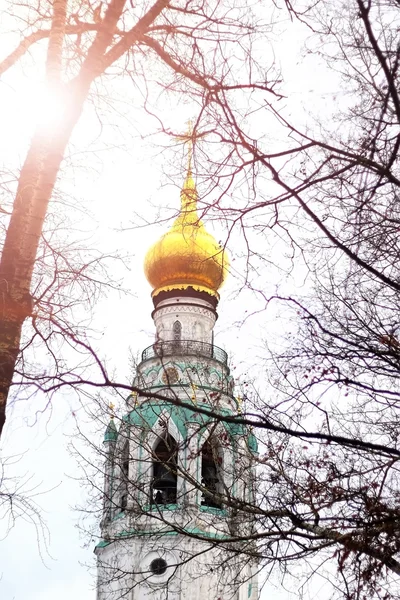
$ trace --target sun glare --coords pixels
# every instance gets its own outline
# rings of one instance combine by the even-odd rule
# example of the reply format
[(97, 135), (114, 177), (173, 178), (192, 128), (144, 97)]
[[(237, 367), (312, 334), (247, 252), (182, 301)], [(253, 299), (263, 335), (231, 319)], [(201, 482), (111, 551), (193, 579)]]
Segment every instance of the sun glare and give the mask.
[[(69, 88), (62, 86), (57, 87), (49, 85), (47, 82), (28, 79), (18, 86), (18, 98), (22, 105), (23, 114), (20, 118), (24, 120), (26, 128), (32, 132), (37, 128), (43, 135), (54, 136), (61, 130), (63, 124), (68, 117), (68, 113), (71, 108), (71, 99)], [(90, 139), (98, 136), (98, 121), (93, 119), (89, 111), (85, 111), (79, 120), (79, 139), (85, 143)]]
[(33, 124), (41, 128), (52, 130), (60, 125), (65, 117), (68, 103), (67, 100), (67, 95), (64, 90), (59, 89), (42, 82), (42, 83), (37, 82), (31, 86), (30, 109)]

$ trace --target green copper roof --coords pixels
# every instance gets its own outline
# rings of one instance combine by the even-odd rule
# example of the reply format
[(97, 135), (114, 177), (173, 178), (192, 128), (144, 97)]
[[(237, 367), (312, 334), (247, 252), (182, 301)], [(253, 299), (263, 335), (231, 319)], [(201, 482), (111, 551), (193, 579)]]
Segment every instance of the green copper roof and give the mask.
[[(202, 427), (206, 428), (210, 423), (215, 423), (215, 418), (198, 412), (198, 408), (209, 410), (211, 405), (200, 402), (192, 408), (173, 405), (167, 401), (149, 399), (137, 406), (123, 418), (125, 422), (143, 429), (143, 431), (151, 430), (154, 426), (162, 412), (167, 412), (171, 417), (183, 439), (185, 439), (188, 433), (187, 428), (189, 423), (196, 423)], [(242, 436), (246, 438), (248, 447), (252, 453), (257, 453), (258, 448), (257, 441), (253, 433), (249, 432), (249, 428), (239, 422), (228, 422), (221, 421), (222, 425), (231, 437)], [(118, 431), (113, 418), (111, 418), (104, 435), (104, 442), (113, 442), (117, 440), (118, 435)], [(221, 417), (228, 416), (236, 416), (228, 409), (220, 409)]]
[(248, 436), (248, 446), (250, 450), (253, 454), (256, 454), (258, 451), (258, 443), (256, 438), (254, 434), (252, 433), (251, 432)]
[[(215, 422), (214, 418), (204, 414), (197, 412), (197, 408), (209, 410), (211, 406), (205, 403), (199, 403), (191, 408), (173, 405), (167, 401), (147, 400), (142, 403), (133, 409), (123, 420), (144, 430), (152, 429), (162, 412), (166, 411), (171, 417), (183, 438), (187, 438), (187, 429), (188, 423), (196, 423), (205, 427), (209, 424)], [(221, 421), (222, 425), (231, 437), (238, 436), (247, 436), (249, 449), (253, 452), (257, 452), (257, 442), (255, 436), (250, 432), (246, 426), (240, 423), (228, 423)], [(226, 416), (235, 416), (229, 409), (220, 409), (221, 417)]]
[(118, 434), (117, 428), (116, 426), (113, 418), (111, 418), (109, 423), (106, 429), (104, 437), (104, 442), (107, 442), (116, 441)]

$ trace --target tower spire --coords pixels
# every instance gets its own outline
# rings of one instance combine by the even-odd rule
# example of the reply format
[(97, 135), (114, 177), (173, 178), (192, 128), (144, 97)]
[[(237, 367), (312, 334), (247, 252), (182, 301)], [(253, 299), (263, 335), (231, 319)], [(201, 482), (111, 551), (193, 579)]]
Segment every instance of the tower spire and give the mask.
[(197, 202), (198, 196), (195, 182), (193, 178), (193, 170), (192, 172), (194, 148), (197, 136), (194, 132), (193, 125), (193, 120), (189, 119), (187, 122), (187, 129), (186, 133), (177, 137), (178, 140), (182, 141), (187, 148), (187, 166), (186, 177), (184, 181), (180, 196), (181, 198), (181, 212), (184, 216), (191, 212), (197, 219)]
[(196, 137), (194, 133), (193, 126), (193, 120), (189, 119), (186, 123), (187, 127), (186, 133), (176, 137), (177, 140), (181, 141), (185, 144), (187, 144), (187, 177), (192, 175), (192, 165), (194, 146)]
[(186, 135), (187, 141), (186, 141), (188, 150), (188, 154), (187, 161), (188, 159), (187, 168), (187, 173), (188, 175), (192, 175), (192, 163), (194, 147), (193, 128), (193, 122), (190, 118), (187, 122), (187, 126), (188, 126)]
[(195, 142), (206, 134), (196, 133), (191, 122), (189, 120), (187, 132), (177, 138), (187, 147), (187, 172), (180, 195), (181, 201), (181, 210), (170, 228), (147, 252), (145, 260), (145, 274), (153, 289), (153, 298), (157, 297), (161, 292), (170, 292), (192, 288), (197, 292), (203, 292), (219, 299), (218, 290), (221, 286), (227, 273), (228, 260), (225, 250), (206, 229), (197, 212), (197, 205), (198, 195), (192, 172), (193, 151)]

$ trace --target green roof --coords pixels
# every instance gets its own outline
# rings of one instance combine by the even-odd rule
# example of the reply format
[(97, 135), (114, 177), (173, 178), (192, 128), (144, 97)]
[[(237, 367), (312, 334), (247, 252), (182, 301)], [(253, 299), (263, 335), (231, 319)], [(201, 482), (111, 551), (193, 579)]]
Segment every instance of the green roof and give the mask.
[[(162, 412), (166, 410), (171, 417), (183, 438), (187, 437), (187, 429), (188, 423), (197, 423), (205, 428), (211, 423), (215, 422), (215, 418), (199, 412), (198, 413), (197, 408), (210, 410), (210, 405), (205, 403), (199, 403), (191, 408), (173, 405), (167, 401), (149, 399), (134, 408), (129, 414), (124, 417), (124, 421), (142, 428), (148, 430), (152, 429)], [(253, 452), (257, 452), (257, 442), (255, 436), (249, 432), (248, 427), (240, 423), (230, 422), (224, 422), (222, 419), (221, 423), (231, 437), (238, 436), (247, 436), (249, 449)], [(236, 416), (228, 409), (220, 409), (221, 417), (228, 416)]]
[(118, 434), (117, 428), (116, 426), (113, 418), (111, 418), (109, 423), (106, 429), (104, 437), (104, 442), (107, 442), (116, 441)]
[[(141, 428), (145, 431), (149, 431), (153, 428), (159, 417), (164, 411), (168, 412), (175, 424), (181, 436), (185, 439), (188, 434), (187, 428), (189, 423), (197, 423), (200, 427), (205, 429), (208, 425), (215, 422), (215, 418), (205, 414), (198, 412), (197, 408), (208, 410), (211, 408), (209, 404), (200, 402), (192, 408), (173, 405), (166, 400), (159, 400), (149, 399), (134, 407), (123, 419), (124, 422)], [(246, 438), (248, 447), (252, 453), (257, 453), (258, 447), (256, 438), (246, 425), (239, 422), (225, 422), (221, 420), (222, 425), (228, 433), (230, 437), (242, 436)], [(113, 442), (117, 440), (118, 435), (118, 431), (113, 418), (111, 418), (104, 435), (104, 442)], [(226, 416), (232, 417), (236, 416), (230, 409), (222, 408), (219, 412), (222, 418)], [(238, 421), (242, 418), (238, 414)]]
[(253, 454), (256, 454), (258, 451), (258, 443), (256, 438), (254, 434), (252, 433), (251, 432), (248, 436), (248, 446), (250, 450)]

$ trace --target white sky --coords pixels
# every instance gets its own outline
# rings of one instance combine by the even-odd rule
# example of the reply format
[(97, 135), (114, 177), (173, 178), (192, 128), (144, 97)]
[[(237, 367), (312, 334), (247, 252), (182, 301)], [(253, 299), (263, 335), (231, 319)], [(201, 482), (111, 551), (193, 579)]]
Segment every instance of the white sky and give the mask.
[[(67, 446), (75, 430), (75, 419), (80, 420), (80, 411), (73, 397), (61, 395), (45, 413), (37, 416), (46, 401), (38, 396), (30, 403), (16, 403), (12, 408), (3, 445), (6, 456), (21, 455), (21, 459), (11, 472), (21, 477), (26, 473), (33, 478), (28, 487), (38, 485), (40, 491), (50, 490), (37, 499), (49, 532), (48, 548), (31, 523), (19, 519), (0, 543), (0, 599), (5, 600), (72, 600), (95, 600), (93, 573), (85, 565), (93, 564), (92, 546), (84, 547), (76, 526), (79, 516), (73, 507), (84, 499), (81, 487), (73, 478), (77, 471), (75, 460), (68, 453)], [(163, 165), (167, 155), (160, 156), (151, 140), (125, 137), (126, 149), (103, 152), (95, 160), (91, 153), (83, 153), (78, 163), (87, 161), (93, 169), (85, 174), (76, 166), (76, 177), (68, 182), (69, 191), (82, 198), (95, 213), (98, 225), (92, 239), (111, 249), (119, 248), (130, 257), (129, 271), (121, 271), (125, 287), (132, 291), (132, 296), (111, 296), (99, 303), (94, 320), (105, 331), (101, 343), (102, 351), (121, 379), (129, 376), (129, 348), (138, 353), (151, 343), (153, 327), (150, 315), (152, 308), (150, 288), (142, 272), (143, 257), (148, 247), (165, 230), (166, 225), (120, 231), (121, 224), (129, 226), (134, 209), (152, 220), (158, 206), (179, 206), (179, 187), (164, 186)], [(233, 355), (234, 374), (246, 373), (250, 363), (256, 363), (262, 352), (262, 339), (273, 317), (265, 314), (246, 320), (242, 326), (233, 326), (259, 307), (252, 293), (246, 290), (237, 295), (240, 280), (231, 278), (222, 290), (216, 343)], [(29, 136), (40, 95), (36, 82), (23, 79), (18, 76), (7, 81), (0, 89), (0, 159), (4, 165), (13, 164), (23, 155)], [(292, 106), (301, 116), (300, 103), (309, 106), (310, 98), (319, 111), (330, 98), (330, 90), (325, 88), (333, 77), (317, 77), (314, 70), (311, 77), (310, 64), (299, 59), (296, 37), (298, 26), (293, 26), (290, 35), (276, 43), (276, 54), (286, 73)], [(97, 139), (98, 125), (94, 119), (89, 119), (82, 132), (83, 148), (92, 140), (91, 149), (102, 144)], [(193, 115), (193, 106), (171, 108), (170, 121), (183, 130), (187, 119)], [(276, 600), (287, 600), (292, 596), (282, 590), (268, 588), (264, 596)], [(265, 284), (267, 293), (274, 291), (274, 282), (268, 280)], [(112, 129), (106, 127), (102, 138), (113, 137)], [(221, 239), (224, 231), (213, 229), (217, 239)], [(279, 263), (279, 254), (270, 258)]]

